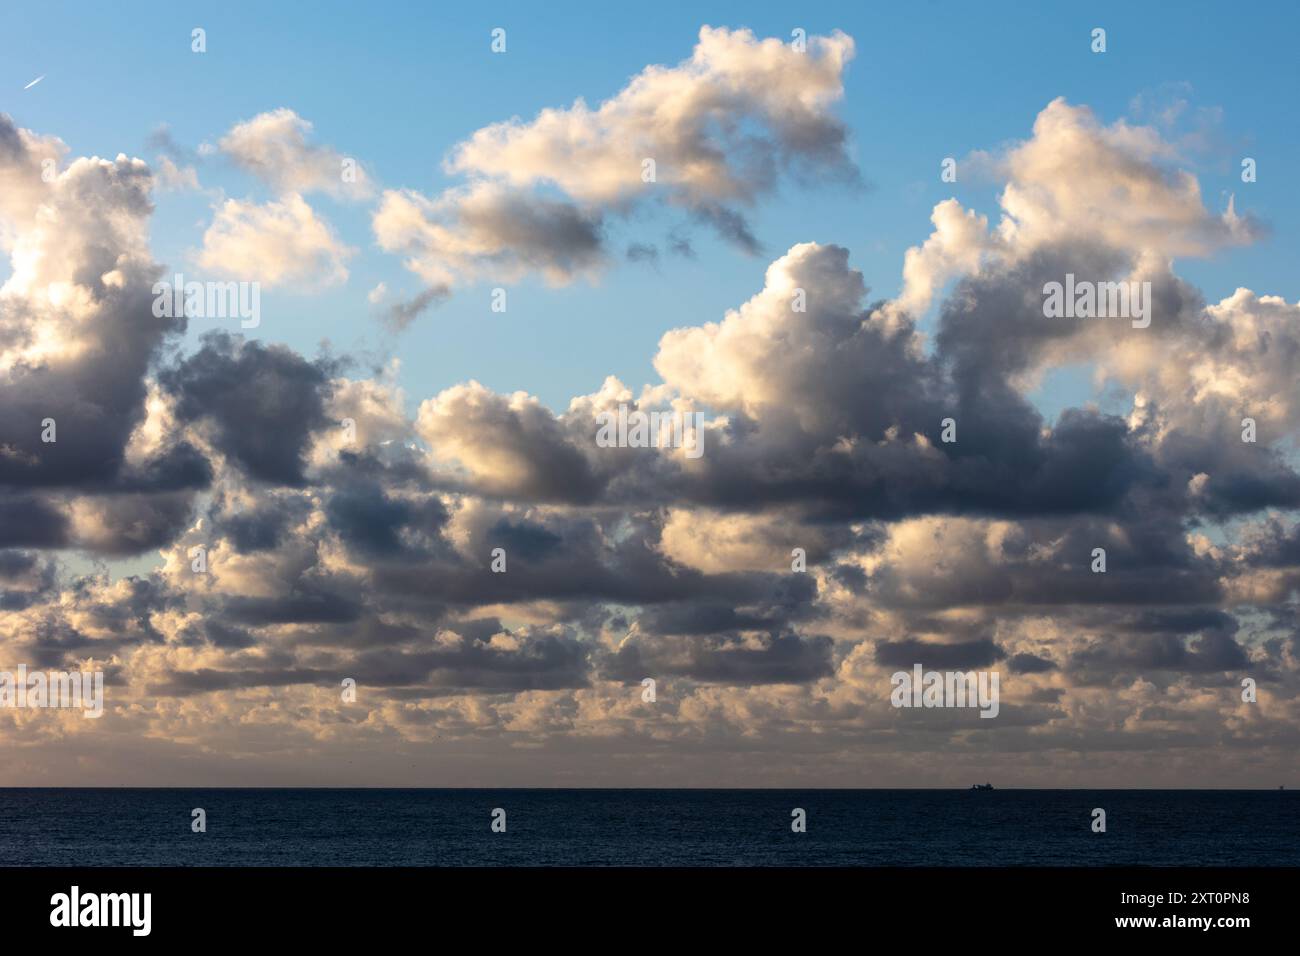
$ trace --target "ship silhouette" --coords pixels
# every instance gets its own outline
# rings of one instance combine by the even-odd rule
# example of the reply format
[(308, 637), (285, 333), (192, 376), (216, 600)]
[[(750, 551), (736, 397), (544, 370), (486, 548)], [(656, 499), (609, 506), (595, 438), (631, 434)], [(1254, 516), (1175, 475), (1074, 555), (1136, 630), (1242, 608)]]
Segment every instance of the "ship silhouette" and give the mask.
[(976, 784), (971, 786), (971, 790), (993, 790), (994, 788), (991, 783), (986, 783), (982, 785)]

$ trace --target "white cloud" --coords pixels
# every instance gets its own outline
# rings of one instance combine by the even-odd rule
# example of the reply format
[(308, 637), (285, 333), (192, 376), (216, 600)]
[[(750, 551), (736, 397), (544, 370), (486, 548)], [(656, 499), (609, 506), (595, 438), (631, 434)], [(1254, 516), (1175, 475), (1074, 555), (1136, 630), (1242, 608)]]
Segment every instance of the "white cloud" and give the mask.
[(608, 259), (602, 236), (608, 219), (627, 215), (635, 204), (657, 198), (716, 229), (724, 238), (753, 253), (759, 245), (740, 210), (772, 190), (783, 172), (817, 172), (823, 177), (855, 182), (858, 173), (848, 156), (846, 130), (830, 111), (843, 92), (843, 73), (854, 52), (853, 40), (841, 32), (809, 39), (806, 53), (776, 39), (759, 40), (749, 31), (703, 27), (692, 57), (673, 67), (648, 66), (615, 95), (592, 110), (580, 99), (566, 109), (545, 109), (530, 123), (516, 119), (482, 128), (452, 150), (444, 167), (471, 180), (432, 199), (409, 190), (386, 192), (372, 224), (381, 247), (407, 256), (405, 265), (433, 286), (450, 287), (485, 276), (510, 281), (534, 271), (556, 284), (590, 275)]
[[(366, 170), (358, 163), (328, 147), (308, 143), (313, 125), (286, 107), (260, 114), (236, 125), (219, 141), (219, 149), (241, 167), (281, 192), (305, 194), (316, 191), (323, 191), (337, 198), (364, 199), (373, 194), (373, 187)], [(349, 181), (344, 177), (345, 163), (351, 163)]]
[[(846, 169), (843, 128), (828, 111), (843, 94), (843, 71), (855, 52), (853, 40), (841, 32), (809, 39), (806, 53), (776, 39), (757, 40), (750, 31), (703, 27), (691, 58), (674, 67), (648, 66), (621, 91), (592, 110), (580, 99), (567, 109), (545, 109), (531, 122), (510, 121), (482, 128), (455, 149), (446, 164), (450, 172), (501, 179), (518, 188), (552, 182), (578, 202), (606, 205), (660, 189), (686, 205), (751, 200), (771, 187), (779, 165), (799, 161)], [(648, 184), (642, 177), (642, 160), (655, 159), (657, 181)]]
[(298, 194), (291, 195), (262, 205), (231, 199), (218, 208), (213, 222), (204, 235), (202, 248), (195, 259), (199, 265), (221, 275), (243, 281), (258, 281), (269, 287), (287, 285), (310, 289), (317, 289), (345, 282), (348, 277), (346, 262), (356, 251), (341, 242), (331, 229)]

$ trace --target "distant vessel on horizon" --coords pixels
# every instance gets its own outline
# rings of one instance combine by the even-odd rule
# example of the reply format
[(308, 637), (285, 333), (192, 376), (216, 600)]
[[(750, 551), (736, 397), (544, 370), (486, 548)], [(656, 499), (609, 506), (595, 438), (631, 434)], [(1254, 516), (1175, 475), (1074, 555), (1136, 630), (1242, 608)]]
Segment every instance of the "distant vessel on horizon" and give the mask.
[(991, 783), (986, 783), (982, 785), (976, 784), (971, 786), (971, 790), (993, 790), (994, 788)]

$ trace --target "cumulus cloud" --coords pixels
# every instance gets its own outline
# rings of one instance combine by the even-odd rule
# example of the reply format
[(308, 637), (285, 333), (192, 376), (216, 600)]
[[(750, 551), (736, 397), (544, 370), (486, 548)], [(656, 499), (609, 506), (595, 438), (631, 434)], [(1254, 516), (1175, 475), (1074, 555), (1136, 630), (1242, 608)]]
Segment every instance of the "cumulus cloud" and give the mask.
[(303, 481), (303, 457), (312, 434), (330, 422), (325, 413), (334, 365), (325, 359), (311, 364), (283, 346), (265, 347), (256, 342), (244, 342), (233, 336), (216, 333), (205, 336), (203, 348), (176, 366), (163, 371), (161, 384), (176, 397), (175, 413), (180, 420), (202, 424), (215, 449), (236, 459), (251, 478), (296, 485)]
[(1006, 215), (999, 227), (1004, 239), (1024, 247), (1077, 237), (1079, 229), (1116, 250), (1169, 256), (1205, 254), (1225, 246), (1249, 242), (1259, 237), (1261, 226), (1251, 218), (1238, 216), (1231, 204), (1219, 215), (1205, 210), (1197, 178), (1189, 172), (1165, 167), (1160, 163), (1173, 151), (1154, 129), (1119, 122), (1103, 127), (1088, 107), (1072, 106), (1059, 97), (1038, 114), (1030, 139), (1010, 150), (1002, 161), (1008, 181), (1000, 201)]
[(206, 485), (210, 473), (195, 448), (180, 436), (152, 443), (137, 438), (137, 427), (149, 419), (147, 374), (161, 347), (184, 323), (152, 316), (152, 285), (161, 270), (152, 260), (147, 241), (153, 179), (148, 166), (140, 159), (80, 157), (56, 171), (43, 163), (62, 154), (58, 141), (16, 129), (7, 117), (0, 117), (0, 193), (7, 197), (0, 218), (15, 233), (9, 251), (11, 272), (0, 291), (0, 506), (8, 519), (0, 529), (0, 544), (51, 547), (75, 546), (106, 554), (135, 553), (168, 540), (182, 525), (194, 492)]
[(1104, 126), (1088, 107), (1072, 105), (1058, 97), (1038, 113), (1029, 138), (994, 154), (978, 152), (966, 161), (973, 170), (1006, 183), (998, 199), (1003, 213), (995, 229), (988, 229), (988, 220), (951, 198), (936, 205), (931, 218), (935, 230), (922, 245), (909, 249), (904, 259), (903, 292), (889, 307), (917, 314), (926, 311), (937, 291), (950, 279), (976, 274), (990, 262), (1001, 269), (1030, 259), (1047, 248), (1089, 243), (1107, 250), (1112, 272), (1122, 266), (1147, 270), (1176, 256), (1204, 256), (1229, 246), (1248, 244), (1263, 236), (1267, 228), (1253, 216), (1237, 214), (1233, 198), (1219, 214), (1205, 208), (1197, 177), (1172, 165), (1178, 151), (1153, 128), (1120, 121)]
[(373, 184), (365, 168), (354, 159), (343, 156), (330, 147), (309, 143), (313, 125), (290, 109), (282, 108), (259, 114), (248, 120), (237, 123), (218, 141), (218, 149), (235, 164), (283, 194), (304, 194), (320, 191), (338, 198), (365, 199), (373, 194)]
[[(856, 182), (857, 171), (848, 155), (846, 129), (831, 110), (843, 93), (843, 74), (855, 51), (852, 39), (841, 33), (809, 38), (806, 52), (776, 39), (758, 40), (750, 31), (703, 27), (692, 57), (673, 67), (648, 66), (615, 95), (593, 109), (580, 99), (567, 108), (544, 110), (529, 123), (516, 119), (481, 128), (453, 149), (444, 164), (447, 172), (468, 177), (470, 182), (431, 199), (410, 190), (386, 191), (373, 222), (376, 238), (385, 250), (406, 255), (405, 265), (432, 285), (451, 286), (490, 275), (506, 282), (536, 271), (555, 284), (590, 275), (609, 258), (605, 237), (610, 217), (623, 216), (651, 197), (713, 227), (720, 236), (752, 254), (760, 247), (742, 211), (775, 189), (781, 174)], [(690, 249), (679, 236), (671, 244), (679, 252)]]
[(202, 247), (194, 258), (198, 265), (214, 274), (273, 287), (284, 285), (318, 289), (342, 283), (348, 279), (347, 261), (356, 251), (340, 240), (329, 225), (296, 193), (261, 205), (230, 198), (218, 207), (213, 221), (204, 234)]
[(491, 277), (503, 282), (514, 282), (532, 270), (539, 272), (549, 281), (559, 285), (600, 265), (603, 255), (599, 220), (572, 204), (516, 191), (484, 181), (462, 189), (449, 191), (433, 201), (411, 190), (386, 192), (373, 220), (376, 239), (385, 251), (406, 254), (406, 266), (434, 287), (447, 287), (459, 280)]
[(201, 188), (199, 183), (197, 169), (193, 166), (178, 166), (169, 156), (159, 156), (156, 173), (160, 190), (179, 191), (191, 190), (197, 191)]
[(597, 481), (581, 448), (571, 441), (562, 424), (536, 399), (522, 392), (509, 396), (499, 396), (474, 381), (447, 390), (420, 405), (415, 428), (438, 455), (467, 469), (475, 486), (489, 493), (523, 495), (544, 499), (562, 499), (591, 496)]
[[(806, 53), (776, 39), (757, 40), (750, 31), (703, 27), (691, 58), (674, 67), (647, 67), (614, 96), (593, 110), (580, 99), (567, 109), (544, 109), (533, 122), (510, 121), (483, 128), (453, 150), (445, 165), (449, 171), (504, 180), (517, 188), (552, 183), (578, 202), (607, 206), (665, 186), (673, 201), (699, 208), (753, 199), (774, 187), (777, 173), (782, 167), (803, 164), (851, 175), (853, 167), (845, 152), (846, 130), (828, 111), (843, 94), (843, 73), (854, 52), (854, 41), (843, 33), (809, 38)], [(655, 160), (656, 180), (648, 183), (642, 173), (642, 160)]]
[[(373, 184), (365, 168), (356, 160), (309, 141), (313, 125), (288, 108), (263, 113), (237, 124), (206, 153), (219, 153), (272, 188), (277, 198), (264, 202), (226, 198), (221, 201), (194, 257), (196, 264), (220, 277), (315, 292), (347, 281), (347, 261), (358, 251), (342, 242), (331, 225), (303, 197), (321, 191), (337, 199), (365, 199), (373, 196)], [(178, 167), (174, 157), (189, 155), (176, 146), (165, 128), (155, 133), (154, 142), (166, 152), (160, 161), (160, 180), (165, 188), (198, 188), (194, 166)]]
[(47, 168), (55, 172), (69, 148), (57, 137), (40, 135), (18, 126), (9, 115), (0, 113), (0, 172), (6, 187), (0, 194), (0, 241), (4, 250), (8, 251), (19, 232), (26, 230), (51, 190), (44, 173)]

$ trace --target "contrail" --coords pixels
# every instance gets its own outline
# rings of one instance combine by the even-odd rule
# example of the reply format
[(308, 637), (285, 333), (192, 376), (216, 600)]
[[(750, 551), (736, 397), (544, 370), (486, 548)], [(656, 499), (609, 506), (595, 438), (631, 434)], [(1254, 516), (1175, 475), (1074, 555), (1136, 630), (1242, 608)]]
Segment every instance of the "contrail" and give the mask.
[(44, 74), (31, 81), (22, 89), (27, 90), (31, 88), (40, 82), (45, 78)]

